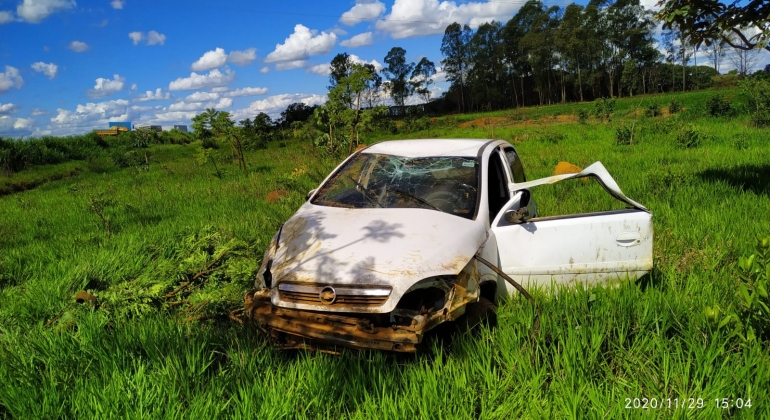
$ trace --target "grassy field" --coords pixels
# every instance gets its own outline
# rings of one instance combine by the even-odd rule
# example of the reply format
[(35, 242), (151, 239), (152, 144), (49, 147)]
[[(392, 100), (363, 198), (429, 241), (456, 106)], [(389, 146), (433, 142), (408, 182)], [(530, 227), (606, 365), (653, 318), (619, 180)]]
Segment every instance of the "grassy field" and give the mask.
[[(713, 91), (675, 96), (685, 109), (674, 116), (665, 112), (673, 96), (649, 96), (618, 100), (611, 122), (578, 121), (578, 109), (593, 110), (594, 104), (563, 105), (438, 118), (425, 130), (410, 134), (374, 135), (369, 142), (392, 138), (502, 138), (516, 145), (530, 179), (551, 175), (559, 160), (583, 167), (601, 160), (627, 195), (648, 207), (654, 214), (655, 269), (648, 281), (554, 294), (535, 291), (542, 313), (541, 333), (531, 342), (532, 311), (524, 299), (501, 303), (498, 327), (475, 336), (455, 334), (448, 349), (440, 346), (414, 357), (350, 351), (338, 356), (315, 353), (283, 353), (270, 348), (262, 334), (227, 317), (242, 303), (270, 237), (339, 160), (307, 145), (294, 143), (247, 154), (248, 178), (234, 164), (220, 162), (221, 179), (212, 165), (197, 163), (200, 144), (154, 146), (149, 168), (120, 169), (76, 162), (14, 174), (34, 180), (60, 173), (68, 175), (0, 199), (0, 418), (471, 418), (770, 418), (770, 353), (767, 341), (743, 339), (734, 331), (744, 320), (725, 319), (723, 314), (740, 312), (738, 259), (754, 252), (756, 239), (770, 234), (770, 131), (751, 127), (748, 120), (708, 117), (703, 104)], [(534, 192), (542, 214), (577, 213), (616, 205), (595, 182), (553, 185)], [(725, 398), (750, 400), (751, 407), (721, 409), (715, 400)], [(615, 144), (619, 127), (634, 132), (630, 146)], [(656, 399), (658, 408), (634, 409), (634, 398)], [(644, 111), (652, 102), (662, 105), (664, 116), (646, 118)], [(269, 192), (282, 189), (288, 194), (268, 203)], [(74, 300), (81, 289), (90, 292), (81, 304)], [(230, 151), (223, 148), (217, 153), (225, 159)]]

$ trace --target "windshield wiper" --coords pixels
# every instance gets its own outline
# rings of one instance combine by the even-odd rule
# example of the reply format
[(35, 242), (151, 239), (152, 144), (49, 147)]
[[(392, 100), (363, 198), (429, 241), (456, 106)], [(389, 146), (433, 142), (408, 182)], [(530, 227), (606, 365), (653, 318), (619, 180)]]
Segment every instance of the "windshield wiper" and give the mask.
[(362, 189), (363, 195), (369, 202), (374, 204), (381, 208), (383, 207), (375, 197), (377, 196), (368, 188), (356, 180), (351, 176), (347, 177), (352, 181), (359, 187)]
[(444, 212), (436, 206), (429, 202), (413, 194), (394, 188), (388, 188), (387, 191), (394, 192), (399, 194), (410, 198), (417, 202), (427, 206), (438, 211)]

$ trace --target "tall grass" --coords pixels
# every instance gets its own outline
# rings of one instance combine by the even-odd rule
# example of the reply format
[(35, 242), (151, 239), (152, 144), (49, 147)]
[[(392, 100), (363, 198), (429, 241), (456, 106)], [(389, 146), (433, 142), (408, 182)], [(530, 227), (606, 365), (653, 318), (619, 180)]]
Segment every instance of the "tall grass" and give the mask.
[[(437, 341), (428, 352), (413, 357), (346, 350), (340, 357), (317, 353), (285, 353), (274, 350), (258, 330), (229, 321), (226, 313), (238, 307), (271, 236), (339, 160), (298, 142), (247, 154), (248, 178), (227, 160), (228, 150), (215, 151), (223, 178), (217, 178), (213, 167), (195, 162), (200, 144), (153, 146), (150, 171), (132, 168), (88, 171), (0, 199), (0, 418), (390, 418), (768, 418), (770, 372), (768, 342), (744, 341), (712, 322), (703, 310), (716, 304), (726, 310), (739, 307), (737, 259), (752, 253), (755, 238), (770, 232), (770, 163), (767, 159), (768, 133), (743, 119), (711, 118), (705, 113), (706, 92), (677, 96), (685, 109), (674, 116), (644, 117), (647, 102), (669, 103), (672, 96), (619, 99), (611, 123), (560, 118), (592, 103), (494, 113), (508, 120), (495, 128), (495, 136), (515, 142), (530, 179), (551, 175), (556, 162), (565, 160), (582, 167), (602, 160), (627, 195), (646, 205), (654, 213), (655, 269), (643, 282), (554, 293), (534, 291), (542, 312), (540, 334), (531, 342), (532, 313), (527, 302), (517, 298), (500, 304), (497, 328), (474, 335), (453, 334), (446, 346)], [(617, 205), (597, 184), (575, 181), (532, 191), (542, 214), (559, 214), (602, 209)], [(460, 122), (485, 116), (443, 117), (415, 137), (487, 137), (488, 127), (458, 128)], [(196, 288), (178, 298), (163, 298), (224, 252), (226, 256)], [(751, 398), (752, 408), (717, 409), (716, 398)], [(665, 408), (628, 410), (626, 398), (654, 398)], [(703, 134), (698, 147), (681, 148), (676, 135), (686, 129)], [(633, 145), (616, 144), (616, 123), (635, 128)], [(113, 228), (110, 236), (92, 206), (94, 199), (105, 200), (104, 214)], [(85, 288), (97, 297), (96, 305), (74, 303), (74, 294)], [(704, 400), (703, 408), (668, 408), (691, 398)], [(267, 194), (280, 188), (287, 196), (269, 204)]]

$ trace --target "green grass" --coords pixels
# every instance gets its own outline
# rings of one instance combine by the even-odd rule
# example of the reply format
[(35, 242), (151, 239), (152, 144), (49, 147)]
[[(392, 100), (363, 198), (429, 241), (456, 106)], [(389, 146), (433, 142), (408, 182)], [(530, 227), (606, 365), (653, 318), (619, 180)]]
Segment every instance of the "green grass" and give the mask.
[[(551, 294), (535, 292), (542, 314), (541, 332), (534, 343), (529, 339), (533, 313), (525, 300), (516, 298), (499, 306), (499, 326), (475, 336), (454, 335), (449, 350), (438, 346), (423, 356), (408, 357), (350, 350), (337, 357), (319, 353), (284, 353), (272, 349), (260, 332), (230, 321), (225, 314), (239, 306), (271, 236), (339, 160), (304, 145), (293, 143), (248, 154), (250, 174), (246, 179), (234, 164), (219, 162), (224, 175), (218, 180), (211, 165), (201, 167), (194, 161), (200, 144), (153, 146), (150, 171), (87, 166), (75, 176), (50, 182), (31, 190), (0, 197), (0, 418), (409, 418), (769, 418), (770, 356), (767, 343), (745, 343), (708, 321), (703, 308), (717, 304), (723, 309), (736, 308), (737, 258), (751, 254), (756, 237), (770, 235), (770, 166), (767, 130), (751, 128), (746, 120), (705, 117), (703, 106), (711, 91), (676, 96), (686, 109), (681, 116), (644, 118), (645, 106), (653, 100), (666, 109), (673, 95), (618, 100), (612, 123), (558, 119), (594, 104), (560, 105), (475, 115), (442, 117), (423, 132), (392, 136), (378, 135), (371, 139), (418, 137), (491, 137), (490, 127), (458, 128), (459, 123), (495, 115), (508, 120), (494, 127), (494, 136), (515, 142), (530, 179), (551, 175), (556, 162), (564, 160), (582, 167), (601, 160), (627, 195), (648, 207), (654, 214), (655, 269), (648, 282)], [(595, 184), (577, 181), (545, 187), (534, 192), (542, 214), (573, 213), (618, 205)], [(702, 398), (704, 409), (626, 409), (626, 397), (665, 400)], [(677, 134), (690, 128), (702, 134), (700, 146), (688, 149), (677, 145)], [(751, 398), (752, 408), (717, 410), (716, 398)], [(614, 144), (617, 125), (634, 126), (634, 143), (628, 147)], [(195, 281), (191, 290), (169, 298), (162, 297), (210, 266), (217, 269)], [(74, 303), (75, 293), (85, 288), (97, 296), (97, 307)], [(267, 203), (267, 194), (279, 188), (289, 193), (277, 202)], [(94, 208), (96, 203), (110, 224), (110, 235)], [(24, 176), (47, 176), (48, 166)], [(230, 151), (224, 148), (216, 153), (225, 158)]]

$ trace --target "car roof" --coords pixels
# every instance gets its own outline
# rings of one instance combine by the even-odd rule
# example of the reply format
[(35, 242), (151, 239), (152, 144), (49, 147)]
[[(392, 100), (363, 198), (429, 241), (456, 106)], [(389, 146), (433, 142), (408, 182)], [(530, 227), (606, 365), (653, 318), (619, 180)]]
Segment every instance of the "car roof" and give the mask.
[(375, 154), (384, 154), (408, 157), (430, 157), (441, 156), (464, 157), (476, 157), (482, 147), (491, 141), (486, 139), (422, 139), (418, 140), (404, 140), (386, 141), (375, 144), (363, 150), (362, 153)]

